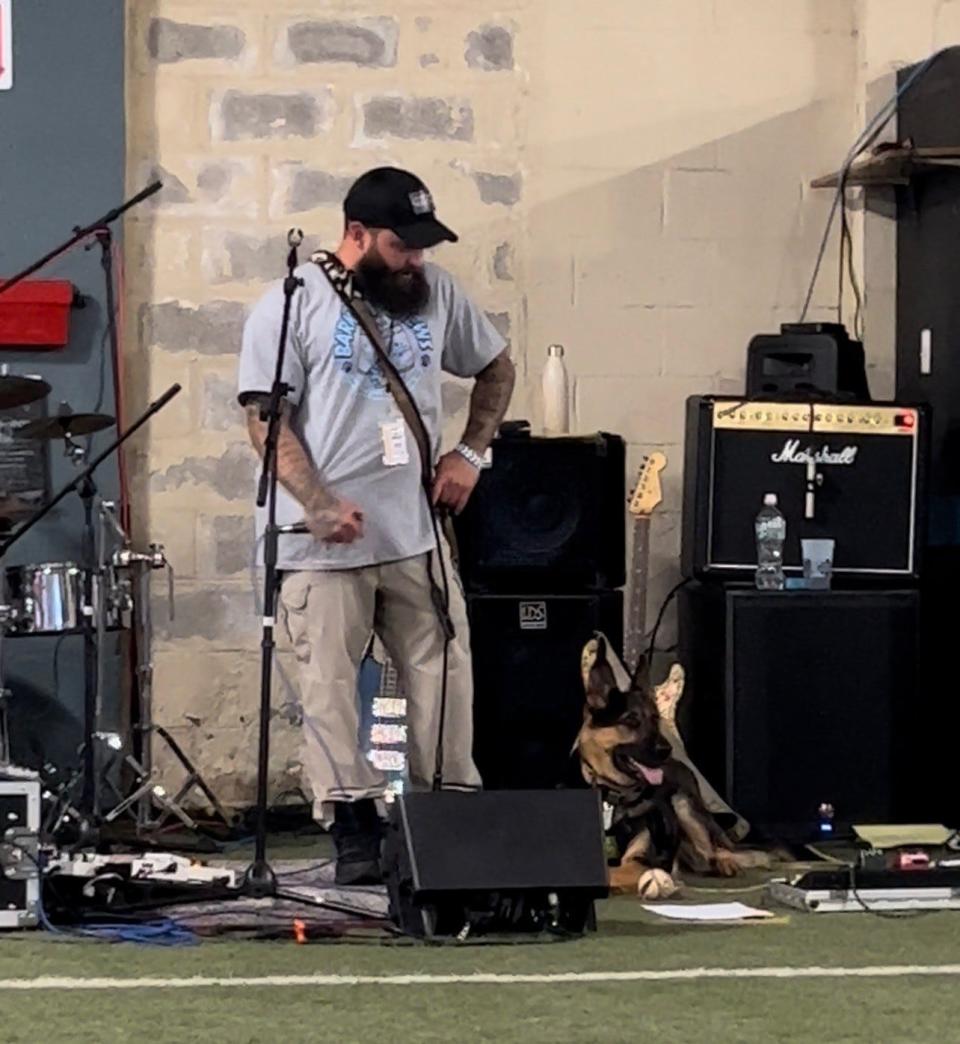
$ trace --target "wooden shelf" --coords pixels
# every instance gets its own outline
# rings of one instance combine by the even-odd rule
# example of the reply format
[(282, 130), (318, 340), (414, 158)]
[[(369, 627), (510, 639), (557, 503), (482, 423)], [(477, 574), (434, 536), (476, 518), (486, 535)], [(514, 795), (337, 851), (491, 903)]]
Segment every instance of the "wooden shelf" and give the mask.
[[(845, 185), (871, 187), (907, 185), (918, 176), (952, 168), (960, 171), (960, 146), (918, 147), (905, 145), (893, 147), (886, 146), (867, 155), (857, 158), (850, 167)], [(810, 185), (815, 188), (838, 187), (841, 172), (835, 172), (813, 180)]]

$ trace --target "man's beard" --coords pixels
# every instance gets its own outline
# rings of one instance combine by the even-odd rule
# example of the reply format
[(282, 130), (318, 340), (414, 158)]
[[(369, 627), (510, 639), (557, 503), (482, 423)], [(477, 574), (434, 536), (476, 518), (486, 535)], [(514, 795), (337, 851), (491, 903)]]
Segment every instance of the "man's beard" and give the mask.
[(419, 313), (428, 304), (430, 293), (429, 285), (422, 271), (412, 268), (399, 271), (390, 270), (379, 256), (368, 254), (358, 263), (355, 274), (358, 287), (371, 305), (395, 318), (403, 318)]

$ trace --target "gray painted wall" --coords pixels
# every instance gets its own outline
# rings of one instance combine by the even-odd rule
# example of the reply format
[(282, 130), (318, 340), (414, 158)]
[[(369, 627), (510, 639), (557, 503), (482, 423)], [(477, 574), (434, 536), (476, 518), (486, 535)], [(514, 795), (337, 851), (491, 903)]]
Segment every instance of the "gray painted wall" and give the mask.
[[(66, 239), (75, 225), (87, 225), (123, 200), (125, 161), (124, 96), (124, 0), (13, 0), (14, 87), (0, 93), (0, 277), (13, 274)], [(38, 750), (62, 763), (73, 758), (81, 738), (82, 686), (82, 640), (66, 637), (59, 650), (59, 693), (54, 691), (53, 655), (58, 638), (35, 637), (4, 640), (5, 681), (13, 691), (12, 726), (15, 757), (33, 761)], [(77, 412), (92, 410), (102, 400), (101, 411), (113, 414), (112, 376), (105, 344), (104, 289), (99, 250), (79, 250), (59, 260), (36, 277), (70, 279), (89, 300), (86, 309), (72, 312), (70, 344), (63, 350), (52, 352), (17, 352), (0, 349), (0, 359), (15, 373), (40, 374), (52, 387), (47, 409), (53, 413), (63, 399)], [(79, 556), (82, 513), (79, 498), (72, 496), (9, 553), (4, 564), (70, 560)], [(54, 492), (76, 473), (57, 444), (50, 445), (51, 482)], [(104, 496), (117, 497), (117, 466), (107, 461), (96, 474)], [(94, 454), (110, 443), (111, 430), (92, 438)], [(120, 664), (115, 651), (109, 652), (108, 673), (115, 682)]]

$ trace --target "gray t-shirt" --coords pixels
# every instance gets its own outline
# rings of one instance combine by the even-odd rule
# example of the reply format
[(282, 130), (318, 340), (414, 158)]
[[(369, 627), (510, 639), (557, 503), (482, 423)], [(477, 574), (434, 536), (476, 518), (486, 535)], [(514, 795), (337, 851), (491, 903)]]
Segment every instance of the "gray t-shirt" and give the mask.
[[(324, 485), (335, 494), (357, 503), (364, 513), (364, 536), (350, 545), (324, 543), (309, 536), (280, 535), (278, 565), (282, 570), (320, 570), (350, 568), (393, 561), (425, 553), (436, 544), (421, 480), (419, 455), (413, 435), (403, 425), (408, 463), (389, 466), (385, 464), (382, 425), (394, 423), (401, 417), (382, 375), (373, 348), (316, 263), (309, 262), (296, 271), (305, 282), (293, 298), (284, 370), (294, 409), (290, 423), (304, 445)], [(441, 434), (441, 370), (462, 377), (474, 377), (504, 349), (505, 341), (449, 273), (434, 264), (423, 266), (430, 286), (430, 301), (418, 316), (400, 320), (377, 314), (377, 321), (392, 359), (420, 409), (437, 458)], [(239, 368), (238, 393), (269, 392), (273, 381), (283, 305), (282, 285), (277, 282), (256, 304), (245, 325)], [(277, 520), (282, 524), (302, 520), (304, 512), (299, 502), (280, 485), (277, 500)], [(257, 510), (257, 533), (261, 536), (266, 512)]]

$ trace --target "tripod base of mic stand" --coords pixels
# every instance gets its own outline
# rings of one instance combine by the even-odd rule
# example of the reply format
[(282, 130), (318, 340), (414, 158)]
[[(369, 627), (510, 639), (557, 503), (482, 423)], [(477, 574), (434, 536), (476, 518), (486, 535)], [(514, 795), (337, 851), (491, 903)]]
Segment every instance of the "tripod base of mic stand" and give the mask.
[(264, 858), (253, 862), (247, 869), (240, 883), (240, 890), (242, 894), (254, 898), (270, 898), (278, 896), (278, 883), (276, 874)]

